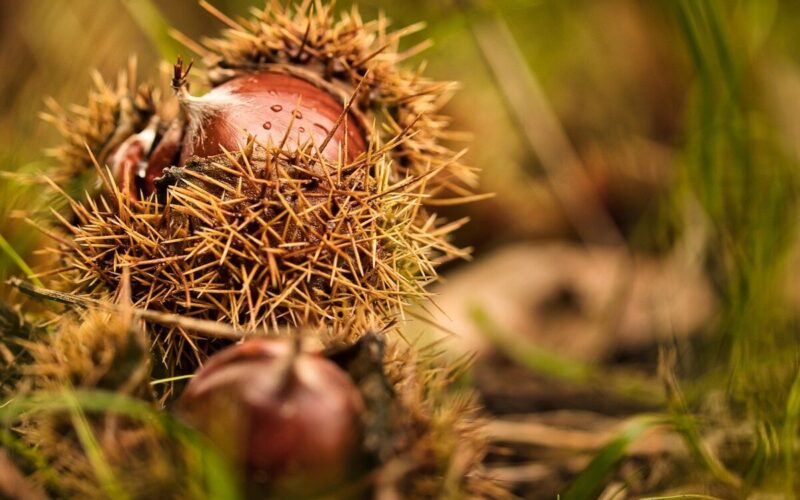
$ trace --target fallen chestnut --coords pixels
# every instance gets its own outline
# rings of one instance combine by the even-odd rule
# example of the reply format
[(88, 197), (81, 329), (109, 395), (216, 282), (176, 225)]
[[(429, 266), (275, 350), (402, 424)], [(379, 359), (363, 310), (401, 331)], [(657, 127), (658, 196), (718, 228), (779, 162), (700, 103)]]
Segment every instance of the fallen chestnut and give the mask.
[(318, 354), (298, 350), (291, 341), (258, 339), (246, 341), (215, 354), (189, 383), (178, 404), (179, 414), (205, 434), (245, 472), (249, 492), (289, 495), (317, 493), (336, 486), (348, 479), (360, 454), (361, 422), (364, 405), (359, 392), (347, 374), (335, 364)]

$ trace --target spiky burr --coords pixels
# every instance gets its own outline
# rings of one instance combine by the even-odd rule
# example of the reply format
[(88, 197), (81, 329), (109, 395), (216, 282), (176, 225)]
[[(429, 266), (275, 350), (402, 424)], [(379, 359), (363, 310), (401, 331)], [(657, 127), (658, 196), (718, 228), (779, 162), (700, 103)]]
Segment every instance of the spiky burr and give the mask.
[[(71, 236), (55, 249), (68, 270), (61, 286), (75, 293), (92, 294), (117, 288), (123, 269), (130, 269), (134, 306), (229, 322), (246, 330), (284, 326), (323, 327), (335, 338), (356, 338), (369, 327), (381, 328), (396, 322), (407, 305), (426, 296), (424, 286), (436, 277), (437, 264), (468, 254), (447, 243), (448, 234), (464, 222), (445, 223), (425, 206), (442, 192), (465, 193), (473, 172), (459, 163), (460, 156), (444, 146), (447, 119), (437, 113), (453, 85), (428, 81), (417, 71), (404, 70), (397, 64), (410, 54), (397, 51), (399, 39), (417, 27), (386, 34), (384, 21), (364, 23), (354, 10), (337, 21), (328, 7), (305, 5), (295, 11), (273, 5), (249, 20), (233, 21), (216, 12), (231, 28), (222, 38), (209, 41), (202, 51), (208, 71), (201, 77), (213, 88), (197, 97), (189, 91), (189, 67), (179, 62), (172, 78), (175, 100), (157, 107), (125, 140), (108, 142), (126, 129), (110, 127), (105, 139), (88, 144), (104, 185), (103, 195), (71, 202), (74, 216), (61, 219)], [(169, 367), (182, 362), (188, 369), (201, 362), (214, 344), (177, 328), (161, 331), (156, 345)]]

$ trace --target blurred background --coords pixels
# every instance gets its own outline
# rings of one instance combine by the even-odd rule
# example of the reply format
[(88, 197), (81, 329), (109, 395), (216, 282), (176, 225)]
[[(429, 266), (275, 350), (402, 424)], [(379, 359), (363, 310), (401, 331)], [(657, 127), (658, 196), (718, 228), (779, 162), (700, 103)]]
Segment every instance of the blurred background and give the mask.
[[(409, 319), (407, 332), (424, 342), (447, 339), (436, 347), (452, 359), (477, 352), (462, 385), (474, 388), (493, 419), (487, 424), (492, 448), (486, 463), (521, 498), (633, 498), (687, 494), (717, 497), (792, 498), (799, 494), (800, 346), (798, 330), (797, 171), (800, 154), (800, 3), (784, 0), (603, 0), (393, 1), (362, 0), (357, 3), (366, 19), (385, 13), (397, 28), (422, 20), (429, 28), (405, 42), (409, 45), (429, 37), (435, 44), (411, 63), (426, 61), (429, 76), (462, 82), (462, 89), (447, 106), (455, 128), (470, 136), (468, 162), (482, 169), (480, 191), (497, 193), (490, 201), (444, 209), (449, 218), (470, 217), (472, 222), (457, 234), (458, 244), (474, 248), (472, 261), (449, 264), (435, 288), (437, 307), (427, 308), (434, 321)], [(23, 219), (42, 216), (42, 190), (29, 180), (49, 165), (43, 150), (58, 143), (56, 131), (38, 118), (46, 95), (62, 103), (84, 103), (93, 68), (112, 79), (134, 53), (138, 58), (141, 78), (157, 78), (158, 61), (192, 53), (168, 36), (167, 25), (195, 39), (214, 34), (223, 26), (192, 0), (0, 0), (0, 191), (0, 278), (20, 273), (26, 263), (36, 267), (39, 236)], [(246, 14), (255, 0), (215, 0), (212, 4), (230, 15)]]

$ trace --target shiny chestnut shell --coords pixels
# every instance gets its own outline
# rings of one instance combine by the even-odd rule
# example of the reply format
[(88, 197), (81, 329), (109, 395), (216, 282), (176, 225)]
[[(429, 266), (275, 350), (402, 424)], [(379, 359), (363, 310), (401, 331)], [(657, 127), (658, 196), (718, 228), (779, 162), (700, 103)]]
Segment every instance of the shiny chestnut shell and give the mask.
[[(202, 122), (202, 133), (196, 133), (184, 143), (181, 155), (181, 166), (191, 156), (206, 157), (221, 154), (224, 148), (234, 152), (247, 143), (248, 134), (253, 135), (261, 143), (281, 144), (291, 123), (284, 149), (292, 151), (312, 140), (320, 148), (329, 134), (335, 128), (334, 134), (321, 153), (332, 162), (339, 161), (339, 150), (345, 148), (345, 123), (335, 126), (345, 106), (327, 91), (299, 77), (275, 72), (262, 72), (239, 76), (219, 85), (200, 98), (207, 108)], [(349, 112), (346, 118), (347, 138), (345, 161), (351, 161), (366, 150), (366, 143), (363, 132)]]
[(155, 191), (155, 181), (168, 166), (183, 166), (191, 156), (206, 157), (240, 149), (252, 135), (262, 144), (283, 145), (286, 150), (292, 151), (313, 142), (318, 148), (325, 144), (322, 154), (329, 161), (338, 162), (341, 148), (346, 162), (352, 161), (367, 149), (365, 137), (352, 113), (348, 113), (342, 123), (337, 123), (344, 109), (344, 105), (326, 90), (299, 77), (273, 72), (262, 72), (236, 77), (216, 87), (200, 98), (192, 98), (186, 106), (196, 109), (196, 113), (189, 112), (184, 116), (187, 122), (177, 119), (172, 122), (150, 151), (150, 145), (145, 146), (137, 133), (120, 146), (110, 162), (121, 190), (136, 199), (140, 193), (148, 196)]
[(181, 397), (178, 406), (180, 414), (206, 434), (245, 468), (249, 480), (272, 486), (308, 480), (317, 488), (336, 483), (346, 476), (360, 448), (362, 401), (359, 391), (346, 373), (335, 364), (318, 354), (304, 352), (294, 353), (290, 342), (255, 338), (214, 354), (190, 382)]

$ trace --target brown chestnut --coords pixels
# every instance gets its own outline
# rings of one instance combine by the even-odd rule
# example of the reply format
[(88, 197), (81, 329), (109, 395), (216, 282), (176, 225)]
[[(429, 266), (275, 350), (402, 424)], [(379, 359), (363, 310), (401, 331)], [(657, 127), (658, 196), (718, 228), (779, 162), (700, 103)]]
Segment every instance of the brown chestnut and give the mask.
[[(207, 157), (223, 153), (222, 148), (233, 152), (246, 144), (249, 134), (262, 144), (280, 145), (289, 130), (283, 147), (291, 151), (312, 141), (319, 148), (333, 130), (333, 134), (321, 154), (330, 161), (339, 161), (339, 149), (345, 146), (345, 123), (336, 124), (345, 107), (327, 91), (301, 78), (277, 72), (263, 72), (239, 76), (219, 85), (200, 98), (190, 98), (184, 101), (189, 123), (188, 137), (183, 146), (180, 165), (184, 164), (191, 156)], [(346, 115), (347, 142), (344, 160), (351, 161), (367, 149), (364, 135), (350, 112)]]
[(289, 341), (257, 339), (246, 341), (214, 354), (190, 382), (181, 397), (178, 405), (179, 411), (187, 420), (203, 432), (243, 469), (250, 489), (255, 485), (273, 492), (307, 493), (333, 487), (346, 479), (359, 455), (361, 434), (361, 420), (364, 406), (360, 393), (348, 375), (335, 364), (318, 354), (300, 351)]
[(164, 169), (177, 164), (183, 136), (183, 128), (180, 120), (174, 120), (164, 133), (160, 140), (151, 153), (144, 173), (143, 186), (144, 193), (148, 195), (155, 191), (155, 179), (161, 177)]
[(145, 186), (145, 179), (147, 167), (147, 157), (155, 139), (155, 134), (153, 128), (147, 128), (141, 132), (131, 135), (116, 148), (111, 155), (108, 162), (115, 180), (121, 192), (135, 199), (139, 199), (139, 194), (142, 190), (147, 196), (153, 191)]
[(134, 199), (139, 199), (141, 194), (146, 197), (155, 192), (155, 179), (161, 176), (164, 169), (177, 163), (183, 132), (180, 122), (176, 119), (166, 130), (162, 137), (156, 137), (156, 124), (154, 123), (140, 132), (132, 135), (124, 141), (112, 152), (108, 162), (117, 185), (121, 192)]

